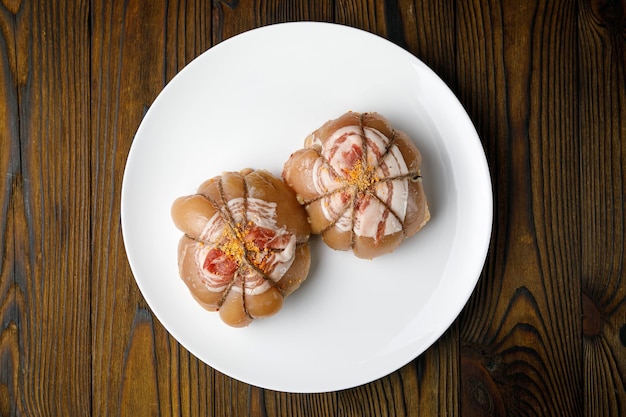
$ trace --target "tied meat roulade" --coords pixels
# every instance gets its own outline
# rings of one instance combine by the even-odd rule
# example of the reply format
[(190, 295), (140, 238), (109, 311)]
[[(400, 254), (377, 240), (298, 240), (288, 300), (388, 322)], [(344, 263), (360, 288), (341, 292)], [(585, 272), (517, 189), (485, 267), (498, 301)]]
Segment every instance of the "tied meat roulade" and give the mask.
[(310, 230), (305, 211), (298, 202), (292, 190), (283, 182), (266, 171), (246, 169), (239, 172), (228, 172), (204, 182), (198, 189), (198, 194), (178, 198), (173, 204), (171, 213), (174, 223), (184, 234), (179, 243), (178, 258), (180, 275), (199, 304), (209, 311), (218, 311), (222, 320), (232, 327), (244, 327), (256, 319), (270, 316), (281, 310), (284, 298), (298, 288), (307, 275), (310, 267), (310, 254), (308, 242)]
[(313, 233), (321, 234), (327, 245), (336, 250), (352, 250), (356, 256), (369, 259), (394, 251), (405, 239), (413, 235), (428, 222), (430, 215), (420, 173), (421, 155), (412, 141), (404, 132), (393, 129), (385, 118), (376, 113), (362, 113), (349, 112), (336, 119), (328, 121), (305, 139), (304, 148), (293, 153), (284, 166), (283, 177), (286, 183), (294, 189), (300, 202), (306, 208)]

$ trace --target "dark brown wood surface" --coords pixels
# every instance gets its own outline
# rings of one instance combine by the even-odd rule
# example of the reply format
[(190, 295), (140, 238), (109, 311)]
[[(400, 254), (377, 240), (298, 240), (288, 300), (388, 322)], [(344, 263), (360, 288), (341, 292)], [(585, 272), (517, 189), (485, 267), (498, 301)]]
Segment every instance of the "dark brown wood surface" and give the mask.
[[(622, 0), (322, 0), (318, 1), (188, 0), (0, 0), (0, 300), (0, 416), (626, 416), (626, 1)], [(344, 391), (320, 394), (287, 394), (249, 386), (211, 369), (182, 348), (153, 316), (134, 281), (125, 254), (120, 227), (120, 192), (125, 161), (135, 132), (149, 106), (166, 83), (191, 60), (214, 45), (248, 29), (279, 22), (302, 20), (337, 22), (376, 33), (405, 48), (433, 68), (456, 93), (476, 125), (489, 162), (494, 188), (494, 225), (491, 246), (479, 284), (460, 317), (430, 349), (403, 368), (375, 382)]]

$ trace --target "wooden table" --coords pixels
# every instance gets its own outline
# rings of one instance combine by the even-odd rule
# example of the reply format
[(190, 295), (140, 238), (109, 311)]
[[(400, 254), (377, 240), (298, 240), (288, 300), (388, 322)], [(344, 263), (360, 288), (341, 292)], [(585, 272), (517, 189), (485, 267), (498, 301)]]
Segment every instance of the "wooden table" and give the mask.
[[(626, 414), (626, 201), (626, 3), (622, 0), (461, 0), (313, 1), (3, 0), (0, 4), (0, 170), (4, 173), (0, 188), (0, 410), (1, 416), (171, 416), (406, 416), (617, 416)], [(427, 63), (456, 93), (476, 125), (489, 162), (493, 180), (495, 216), (491, 246), (478, 286), (460, 317), (432, 348), (401, 369), (377, 381), (345, 391), (320, 394), (289, 394), (256, 388), (227, 377), (196, 359), (176, 342), (150, 312), (132, 276), (121, 237), (120, 192), (126, 158), (137, 127), (160, 90), (188, 62), (217, 43), (251, 28), (278, 22), (299, 20), (330, 21), (361, 28), (390, 39)]]

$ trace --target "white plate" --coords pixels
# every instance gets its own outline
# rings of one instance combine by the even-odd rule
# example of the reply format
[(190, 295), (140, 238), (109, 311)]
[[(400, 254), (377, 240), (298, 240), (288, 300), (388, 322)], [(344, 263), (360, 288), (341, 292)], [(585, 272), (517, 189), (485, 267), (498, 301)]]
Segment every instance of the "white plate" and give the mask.
[[(292, 392), (325, 392), (357, 386), (385, 376), (411, 361), (439, 338), (459, 314), (473, 290), (481, 272), (489, 244), (492, 219), (492, 190), (486, 158), (473, 125), (455, 96), (429, 68), (411, 54), (380, 37), (345, 26), (310, 22), (273, 25), (249, 31), (214, 46), (183, 69), (163, 90), (149, 110), (137, 132), (129, 154), (122, 187), (122, 228), (129, 262), (141, 292), (158, 319), (183, 346), (208, 365), (232, 377), (263, 388)], [(302, 146), (304, 138), (318, 126), (348, 110), (379, 112), (412, 137), (423, 154), (423, 180), (433, 217), (426, 227), (392, 254), (373, 260), (359, 260), (348, 252), (335, 252), (325, 247), (319, 238), (313, 241), (311, 273), (302, 287), (287, 299), (279, 314), (239, 330), (225, 326), (215, 313), (206, 312), (195, 303), (177, 272), (177, 243), (181, 235), (170, 219), (170, 205), (176, 197), (193, 193), (204, 179), (247, 167), (268, 169), (278, 176), (289, 155)]]

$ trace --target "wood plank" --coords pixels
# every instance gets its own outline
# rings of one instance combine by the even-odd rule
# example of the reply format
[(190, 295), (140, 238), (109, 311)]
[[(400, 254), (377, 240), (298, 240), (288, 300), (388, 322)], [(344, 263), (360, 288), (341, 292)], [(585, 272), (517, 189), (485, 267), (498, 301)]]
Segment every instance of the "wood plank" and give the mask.
[(95, 168), (91, 179), (93, 192), (93, 289), (91, 299), (93, 334), (91, 342), (93, 353), (93, 415), (183, 415), (202, 416), (213, 415), (214, 371), (192, 356), (173, 339), (153, 316), (140, 293), (128, 266), (122, 240), (120, 224), (120, 193), (124, 168), (133, 137), (145, 113), (163, 87), (181, 68), (211, 45), (211, 3), (199, 1), (136, 1), (120, 2), (92, 1), (91, 85), (92, 89), (92, 162)]
[(8, 219), (2, 226), (2, 258), (0, 288), (0, 412), (4, 415), (84, 415), (90, 411), (89, 292), (89, 255), (82, 249), (89, 246), (90, 230), (88, 219), (90, 213), (88, 119), (89, 106), (87, 4), (79, 1), (68, 4), (59, 1), (41, 2), (4, 2), (0, 10), (0, 24), (4, 36), (0, 42), (2, 50), (0, 100), (2, 131), (0, 164), (7, 174), (2, 186), (2, 219)]
[(581, 217), (582, 259), (584, 382), (584, 415), (589, 416), (622, 416), (626, 407), (626, 389), (624, 379), (626, 372), (626, 285), (626, 268), (624, 262), (626, 208), (624, 190), (626, 183), (626, 6), (623, 2), (591, 1), (581, 3), (578, 16), (580, 107), (581, 166), (580, 191), (583, 203)]
[(491, 250), (482, 279), (462, 317), (461, 325), (462, 351), (462, 416), (482, 415), (581, 415), (582, 406), (581, 327), (580, 319), (581, 273), (580, 223), (578, 113), (576, 89), (576, 1), (501, 2), (485, 1), (458, 2), (458, 56), (459, 92), (481, 135), (491, 165), (495, 196), (495, 226)]
[(3, 35), (0, 40), (0, 171), (6, 174), (0, 185), (0, 415), (15, 415), (22, 410), (21, 403), (17, 400), (21, 394), (20, 376), (23, 353), (19, 345), (19, 329), (20, 312), (24, 310), (23, 292), (16, 282), (17, 264), (15, 252), (15, 217), (24, 213), (20, 156), (20, 145), (19, 128), (17, 123), (19, 111), (16, 62), (17, 56), (15, 45), (16, 31), (16, 10), (7, 10), (0, 14), (0, 25)]
[(168, 2), (163, 30), (165, 30), (165, 47), (162, 58), (165, 62), (165, 82), (171, 80), (183, 67), (212, 46), (212, 25), (213, 7), (211, 2), (196, 0), (194, 1), (182, 1)]

